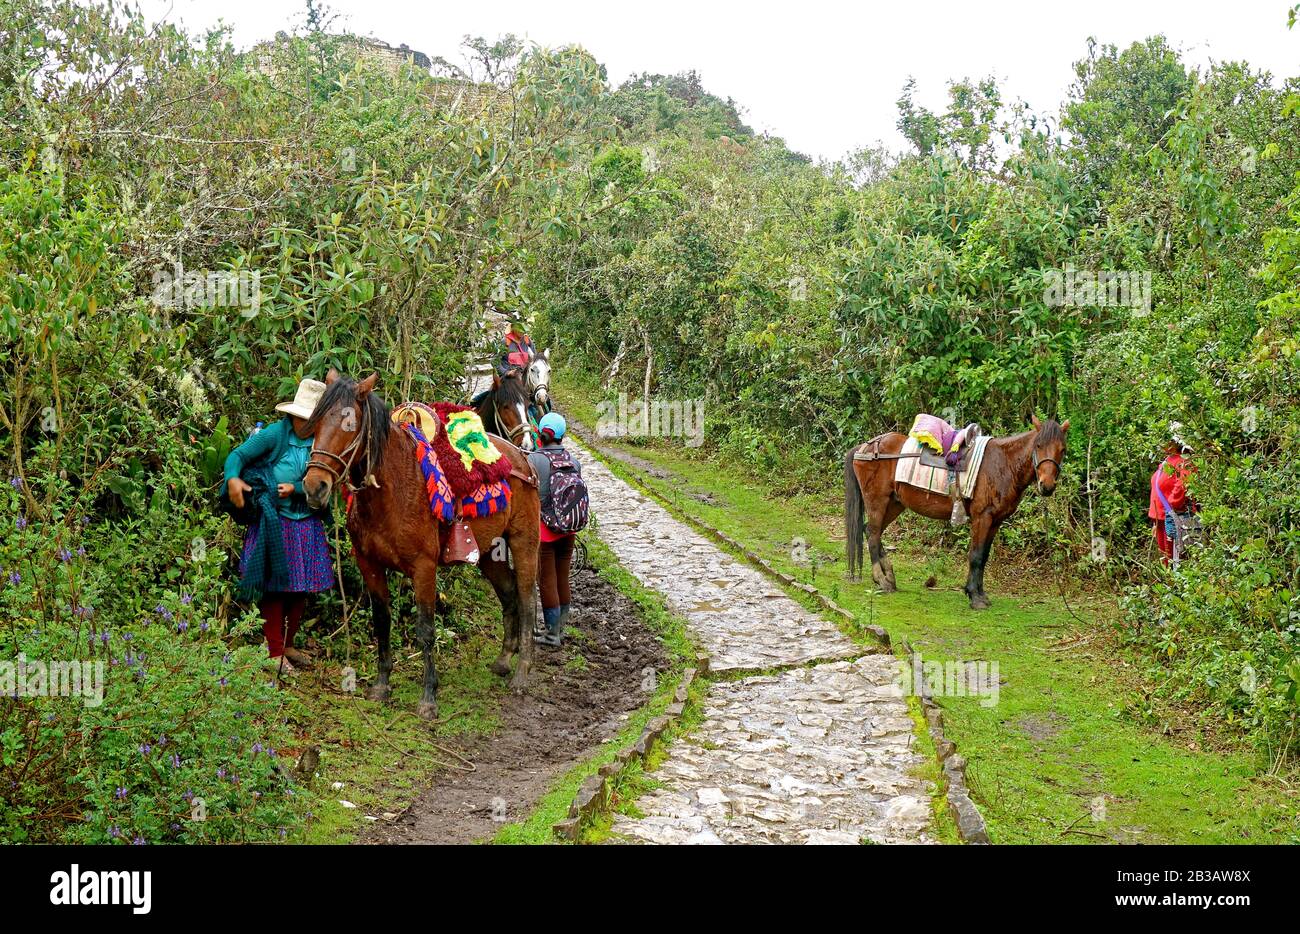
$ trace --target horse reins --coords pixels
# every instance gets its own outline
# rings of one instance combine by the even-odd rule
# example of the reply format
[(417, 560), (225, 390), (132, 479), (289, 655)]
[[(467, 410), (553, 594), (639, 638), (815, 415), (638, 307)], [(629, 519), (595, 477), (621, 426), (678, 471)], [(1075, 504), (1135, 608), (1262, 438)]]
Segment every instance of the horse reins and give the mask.
[[(358, 403), (361, 407), (362, 417), (360, 429), (340, 454), (316, 447), (314, 443), (309, 456), (308, 467), (316, 467), (330, 475), (332, 484), (343, 483), (354, 496), (368, 486), (378, 487), (378, 483), (370, 469), (370, 460), (367, 431), (369, 415), (368, 406)], [(351, 480), (352, 471), (358, 455), (364, 448), (366, 470), (361, 486), (354, 485)], [(336, 469), (328, 463), (315, 460), (318, 453), (336, 459), (340, 465), (340, 469)]]

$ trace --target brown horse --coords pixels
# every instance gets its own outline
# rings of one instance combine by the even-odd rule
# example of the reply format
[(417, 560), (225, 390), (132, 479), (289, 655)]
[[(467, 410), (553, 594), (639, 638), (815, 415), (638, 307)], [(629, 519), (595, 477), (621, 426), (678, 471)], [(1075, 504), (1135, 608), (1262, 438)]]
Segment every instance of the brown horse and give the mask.
[[(315, 509), (325, 505), (336, 486), (342, 482), (355, 495), (346, 521), (355, 556), (371, 601), (378, 653), (378, 676), (366, 696), (379, 701), (388, 700), (393, 660), (390, 644), (391, 611), (387, 571), (398, 571), (412, 579), (419, 616), (416, 632), (424, 663), (423, 690), (416, 712), (426, 720), (437, 717), (437, 679), (434, 658), (437, 575), (441, 554), (440, 525), (433, 515), (413, 438), (404, 429), (393, 430), (389, 408), (374, 391), (377, 373), (358, 383), (331, 370), (326, 378), (327, 388), (308, 423), (315, 439), (303, 484), (308, 503)], [(536, 482), (525, 455), (503, 439), (491, 435), (492, 443), (510, 460), (512, 493), (508, 507), (490, 516), (468, 520), (480, 550), (479, 570), (494, 588), (503, 610), (503, 645), (490, 670), (502, 676), (509, 675), (511, 656), (519, 655), (510, 687), (518, 692), (527, 686), (533, 655), (532, 625), (536, 613), (535, 598), (539, 537), (540, 505)]]
[[(971, 519), (968, 579), (964, 588), (973, 609), (987, 608), (990, 603), (983, 586), (984, 571), (995, 534), (1003, 522), (1016, 509), (1026, 488), (1035, 482), (1041, 495), (1051, 496), (1058, 482), (1069, 423), (1041, 422), (1034, 417), (1034, 429), (1015, 436), (992, 438), (987, 444), (972, 497), (964, 503)], [(882, 592), (894, 592), (897, 588), (892, 563), (880, 544), (884, 530), (906, 509), (940, 520), (949, 518), (952, 504), (946, 496), (894, 481), (898, 453), (908, 436), (890, 432), (850, 451), (845, 462), (845, 517), (849, 576), (854, 577), (861, 571), (863, 533), (866, 528), (873, 578)], [(856, 454), (871, 447), (882, 456), (873, 460), (854, 459)]]
[(515, 369), (503, 376), (494, 374), (492, 386), (477, 403), (476, 410), (487, 431), (506, 438), (527, 452), (536, 447), (528, 414), (530, 396), (523, 369)]

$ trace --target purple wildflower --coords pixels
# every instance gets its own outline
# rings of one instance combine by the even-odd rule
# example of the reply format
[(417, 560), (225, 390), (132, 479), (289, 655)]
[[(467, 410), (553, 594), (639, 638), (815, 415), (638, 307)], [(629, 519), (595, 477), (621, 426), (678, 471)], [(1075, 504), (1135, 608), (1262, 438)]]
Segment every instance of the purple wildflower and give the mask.
[(128, 793), (126, 788), (120, 786), (116, 788), (114, 795), (116, 799), (122, 800), (126, 798)]
[(26, 517), (20, 514), (15, 520), (15, 524), (18, 531), (22, 531), (28, 526), (28, 521)]
[(19, 572), (15, 571), (10, 573), (9, 578), (9, 582), (14, 586), (18, 586), (21, 582), (21, 576)]
[(21, 477), (15, 475), (10, 478), (10, 485), (16, 490), (21, 490), (23, 487), (23, 482)]
[(192, 594), (187, 593), (183, 593), (181, 597), (181, 603), (184, 605), (191, 605), (193, 598)]
[(116, 838), (120, 835), (120, 831), (117, 825), (111, 825), (108, 831), (110, 837)]

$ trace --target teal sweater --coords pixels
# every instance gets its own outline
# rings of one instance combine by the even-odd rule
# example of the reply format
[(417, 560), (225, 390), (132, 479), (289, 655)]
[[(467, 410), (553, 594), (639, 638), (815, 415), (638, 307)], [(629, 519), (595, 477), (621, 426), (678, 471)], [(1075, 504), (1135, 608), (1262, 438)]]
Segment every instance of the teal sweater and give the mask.
[(242, 474), (246, 465), (270, 455), (267, 462), (275, 483), (292, 483), (295, 492), (288, 497), (276, 497), (276, 509), (280, 516), (287, 519), (306, 519), (314, 514), (307, 504), (302, 483), (310, 456), (313, 438), (300, 439), (293, 430), (291, 419), (285, 418), (268, 426), (231, 451), (224, 465), (225, 482)]

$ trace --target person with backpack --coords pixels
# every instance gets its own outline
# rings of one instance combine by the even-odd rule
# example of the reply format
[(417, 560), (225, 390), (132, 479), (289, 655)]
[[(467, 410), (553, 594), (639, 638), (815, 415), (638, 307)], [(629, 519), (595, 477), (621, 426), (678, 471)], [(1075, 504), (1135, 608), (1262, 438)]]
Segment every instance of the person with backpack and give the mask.
[(546, 631), (535, 638), (540, 644), (555, 647), (561, 646), (570, 611), (571, 597), (569, 575), (575, 536), (588, 523), (589, 495), (579, 465), (562, 443), (567, 427), (565, 420), (559, 413), (549, 412), (541, 420), (538, 427), (542, 447), (527, 455), (537, 476), (541, 505), (540, 549), (538, 577)]
[(224, 466), (226, 500), (249, 522), (240, 561), (240, 597), (257, 598), (270, 661), (282, 674), (294, 674), (295, 667), (312, 668), (312, 658), (292, 646), (304, 612), (307, 594), (331, 589), (335, 579), (323, 514), (308, 507), (302, 484), (315, 438), (305, 427), (326, 386), (314, 379), (302, 379), (294, 399), (275, 408), (289, 416), (257, 431), (229, 454)]

